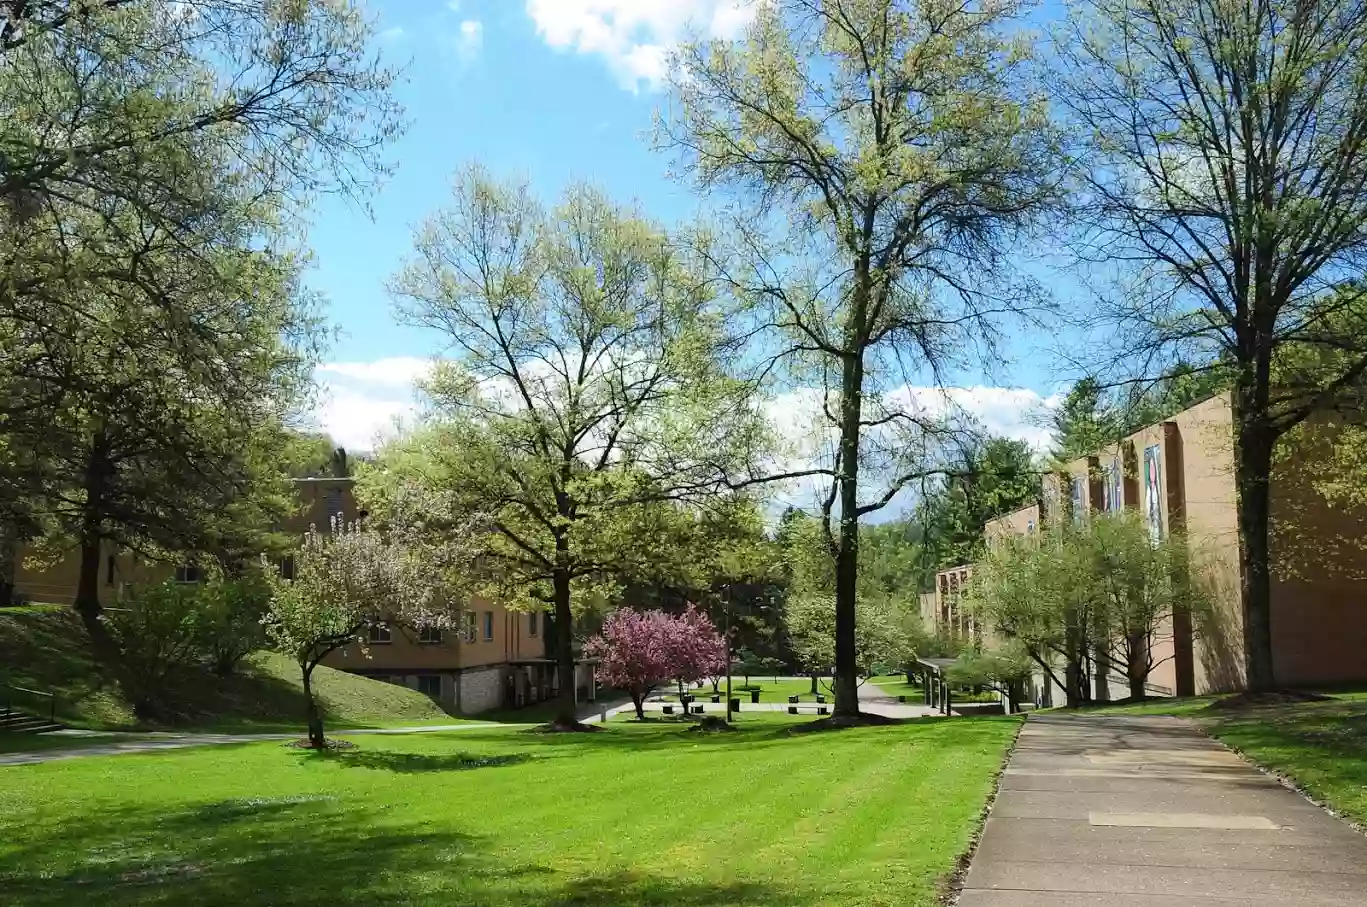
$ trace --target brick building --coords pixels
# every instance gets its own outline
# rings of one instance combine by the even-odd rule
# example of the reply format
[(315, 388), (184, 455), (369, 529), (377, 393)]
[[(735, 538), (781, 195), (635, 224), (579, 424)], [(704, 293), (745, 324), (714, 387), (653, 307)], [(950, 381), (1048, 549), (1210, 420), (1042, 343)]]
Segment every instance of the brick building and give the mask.
[[(1180, 532), (1187, 538), (1193, 564), (1199, 565), (1213, 587), (1214, 613), (1195, 624), (1182, 615), (1167, 621), (1154, 644), (1155, 661), (1161, 662), (1150, 677), (1150, 694), (1188, 695), (1243, 688), (1243, 634), (1239, 592), (1240, 573), (1232, 435), (1232, 409), (1227, 393), (1206, 400), (1162, 422), (1142, 428), (1113, 445), (1065, 465), (1059, 475), (1046, 477), (1042, 503), (995, 519), (985, 528), (989, 545), (1002, 536), (1031, 534), (1046, 524), (1064, 520), (1082, 521), (1095, 512), (1133, 510), (1140, 512), (1154, 538)], [(1272, 624), (1275, 674), (1280, 684), (1291, 687), (1323, 687), (1367, 681), (1367, 524), (1367, 512), (1328, 505), (1300, 466), (1316, 456), (1316, 446), (1332, 443), (1333, 426), (1326, 422), (1293, 454), (1280, 460), (1272, 475)], [(1097, 698), (1120, 698), (1129, 693), (1120, 673), (1103, 671), (1094, 682)], [(1040, 677), (1036, 679), (1041, 701), (1060, 703), (1063, 696)]]
[[(360, 644), (334, 652), (323, 663), (330, 667), (405, 685), (423, 691), (453, 711), (471, 714), (503, 706), (516, 707), (552, 696), (555, 688), (554, 666), (545, 657), (543, 614), (512, 613), (497, 603), (476, 601), (463, 613), (461, 626), (454, 631), (418, 630), (396, 627), (375, 629), (363, 648)], [(102, 552), (101, 599), (106, 606), (124, 600), (139, 588), (171, 580), (196, 583), (201, 576), (195, 565), (158, 564), (109, 546)], [(339, 519), (350, 523), (362, 515), (354, 499), (352, 479), (327, 477), (295, 480), (302, 509), (283, 526), (284, 531), (303, 534), (311, 524), (323, 530)], [(42, 569), (31, 569), (20, 555), (16, 565), (15, 595), (27, 600), (71, 604), (77, 587), (78, 557), (74, 554)], [(592, 671), (581, 665), (576, 682), (592, 698)]]

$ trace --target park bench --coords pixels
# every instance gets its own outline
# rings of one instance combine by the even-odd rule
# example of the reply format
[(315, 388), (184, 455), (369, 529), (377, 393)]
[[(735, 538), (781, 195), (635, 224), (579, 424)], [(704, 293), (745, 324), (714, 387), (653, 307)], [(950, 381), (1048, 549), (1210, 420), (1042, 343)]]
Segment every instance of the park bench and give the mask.
[(811, 711), (819, 715), (825, 715), (829, 714), (829, 705), (825, 703), (811, 703), (793, 702), (791, 697), (787, 708), (788, 714), (793, 715), (799, 714), (803, 711)]

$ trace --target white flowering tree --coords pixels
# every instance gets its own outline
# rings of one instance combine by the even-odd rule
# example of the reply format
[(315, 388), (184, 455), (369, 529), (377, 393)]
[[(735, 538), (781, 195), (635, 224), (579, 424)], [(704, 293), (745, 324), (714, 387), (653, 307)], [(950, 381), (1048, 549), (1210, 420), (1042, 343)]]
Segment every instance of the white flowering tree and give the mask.
[(431, 514), (445, 511), (441, 502), (417, 501), (404, 508), (388, 527), (375, 527), (362, 522), (335, 524), (329, 534), (311, 528), (294, 555), (293, 578), (274, 577), (271, 604), (264, 624), (275, 648), (295, 659), (299, 666), (307, 705), (309, 745), (317, 749), (326, 746), (322, 718), (312, 687), (313, 670), (331, 653), (350, 644), (366, 645), (371, 626), (454, 628), (468, 598), (476, 541), (483, 529), (480, 517), (465, 517), (458, 531), (429, 532), (422, 521), (401, 514)]

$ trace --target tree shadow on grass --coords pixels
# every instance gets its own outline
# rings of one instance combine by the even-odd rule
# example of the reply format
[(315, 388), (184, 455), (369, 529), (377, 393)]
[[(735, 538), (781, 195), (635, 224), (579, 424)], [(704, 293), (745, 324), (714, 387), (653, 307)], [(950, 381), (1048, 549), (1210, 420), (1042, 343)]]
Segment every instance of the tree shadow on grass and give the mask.
[(392, 810), (361, 810), (328, 796), (230, 800), (173, 811), (123, 808), (92, 810), (83, 824), (38, 825), (23, 839), (0, 843), (0, 887), (6, 907), (61, 907), (97, 899), (102, 907), (357, 907), (381, 904), (459, 904), (465, 907), (519, 907), (523, 905), (618, 907), (665, 904), (680, 907), (771, 907), (776, 904), (813, 905), (819, 901), (752, 884), (666, 877), (646, 872), (610, 871), (584, 878), (577, 858), (569, 875), (546, 863), (536, 851), (458, 828), (406, 822)]
[(444, 772), (465, 771), (514, 765), (527, 762), (535, 758), (532, 754), (522, 753), (496, 755), (463, 753), (435, 754), (356, 749), (324, 752), (306, 751), (304, 759), (321, 759), (345, 766), (402, 773)]

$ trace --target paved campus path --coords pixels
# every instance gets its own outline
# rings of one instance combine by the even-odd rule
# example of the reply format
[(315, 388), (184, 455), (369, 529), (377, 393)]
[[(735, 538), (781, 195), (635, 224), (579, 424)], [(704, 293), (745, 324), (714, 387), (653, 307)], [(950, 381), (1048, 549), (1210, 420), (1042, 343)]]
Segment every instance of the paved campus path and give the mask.
[(1034, 716), (1025, 724), (958, 902), (963, 907), (1247, 907), (1258, 904), (1297, 907), (1362, 907), (1367, 904), (1367, 838), (1254, 768), (1186, 722), (1177, 719), (1074, 716)]
[[(299, 739), (300, 733), (242, 734), (205, 734), (87, 732), (66, 731), (41, 736), (48, 738), (59, 735), (73, 738), (71, 749), (50, 749), (0, 754), (0, 766), (32, 764), (83, 757), (151, 752), (190, 747)], [(903, 705), (871, 684), (865, 684), (860, 688), (861, 709), (900, 718), (933, 715), (934, 711), (920, 705)], [(334, 732), (333, 736), (345, 737), (355, 735), (398, 735), (465, 731), (510, 726), (496, 723), (466, 723), (455, 725), (437, 725), (406, 728), (345, 730)], [(633, 707), (628, 699), (580, 706), (579, 719), (586, 723), (597, 723), (623, 712), (631, 712)], [(744, 702), (742, 712), (769, 711), (785, 712), (786, 704), (752, 704)], [(705, 703), (706, 713), (725, 713), (725, 703), (713, 704)], [(650, 712), (659, 712), (662, 703), (650, 703), (647, 707)], [(107, 743), (94, 744), (87, 742), (92, 738), (107, 738)], [(803, 714), (815, 715), (813, 710), (805, 709)]]

